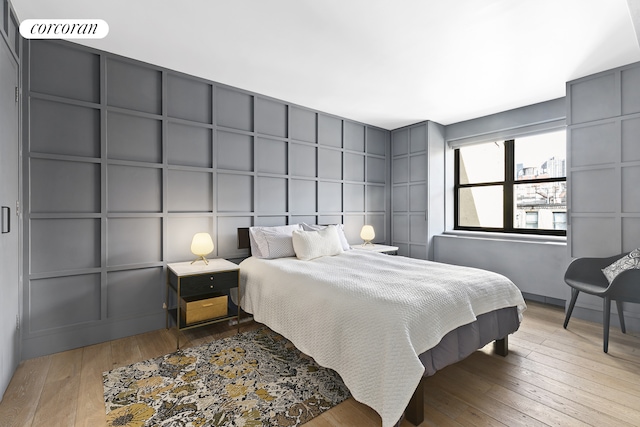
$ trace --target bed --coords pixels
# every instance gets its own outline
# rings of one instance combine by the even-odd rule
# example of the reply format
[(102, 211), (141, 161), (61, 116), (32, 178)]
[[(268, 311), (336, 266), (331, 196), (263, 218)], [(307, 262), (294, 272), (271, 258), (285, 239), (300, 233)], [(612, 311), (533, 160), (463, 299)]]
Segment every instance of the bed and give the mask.
[[(381, 415), (383, 427), (395, 425), (404, 413), (407, 420), (417, 426), (423, 419), (423, 378), (450, 364), (463, 359), (474, 351), (495, 340), (497, 352), (506, 356), (507, 336), (517, 330), (526, 306), (520, 292), (514, 284), (503, 276), (483, 270), (356, 250), (344, 250), (329, 256), (319, 256), (305, 261), (291, 255), (268, 258), (251, 256), (240, 263), (242, 287), (240, 301), (242, 308), (260, 322), (289, 339), (299, 350), (312, 357), (321, 365), (332, 369), (339, 373), (355, 399), (371, 407)], [(249, 247), (248, 229), (238, 229), (240, 246)]]

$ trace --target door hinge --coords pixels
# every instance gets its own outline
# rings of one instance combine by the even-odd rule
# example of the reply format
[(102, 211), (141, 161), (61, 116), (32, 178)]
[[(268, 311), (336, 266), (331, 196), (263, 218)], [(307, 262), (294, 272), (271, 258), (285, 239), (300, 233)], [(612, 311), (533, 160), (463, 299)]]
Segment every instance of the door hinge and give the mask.
[(16, 85), (15, 90), (15, 102), (18, 103), (19, 101), (19, 89)]
[(20, 214), (20, 201), (18, 200), (16, 200), (16, 216), (19, 216)]
[(19, 315), (16, 315), (16, 330), (20, 330), (20, 322)]

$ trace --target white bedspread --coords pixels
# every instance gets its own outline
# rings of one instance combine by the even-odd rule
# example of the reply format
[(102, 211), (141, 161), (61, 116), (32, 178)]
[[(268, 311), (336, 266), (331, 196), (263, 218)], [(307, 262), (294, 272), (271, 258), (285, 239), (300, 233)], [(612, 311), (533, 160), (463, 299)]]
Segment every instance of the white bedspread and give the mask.
[(251, 257), (239, 264), (243, 285), (241, 305), (245, 311), (253, 314), (254, 319), (286, 337), (302, 352), (314, 358), (318, 363), (339, 373), (355, 399), (371, 407), (380, 414), (384, 426), (391, 426), (399, 420), (422, 376), (424, 369), (417, 355), (437, 345), (444, 335), (455, 328), (475, 321), (478, 315), (505, 307), (518, 306), (520, 317), (526, 306), (519, 289), (504, 276), (483, 270), (356, 250), (351, 250), (339, 255), (306, 261), (290, 258), (268, 260)]

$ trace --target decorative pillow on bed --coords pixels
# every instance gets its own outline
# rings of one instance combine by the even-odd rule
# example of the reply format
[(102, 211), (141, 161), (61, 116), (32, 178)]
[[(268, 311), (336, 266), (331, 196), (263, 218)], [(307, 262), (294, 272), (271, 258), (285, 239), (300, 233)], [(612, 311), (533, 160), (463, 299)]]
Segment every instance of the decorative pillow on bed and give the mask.
[(277, 258), (282, 256), (275, 256), (279, 253), (291, 253), (283, 256), (296, 256), (290, 239), (294, 230), (301, 230), (300, 224), (293, 225), (266, 227), (249, 227), (249, 233), (252, 256), (259, 258)]
[(309, 260), (325, 256), (330, 256), (337, 255), (343, 252), (336, 226), (331, 225), (321, 230), (315, 231), (309, 231), (297, 230), (293, 232), (292, 236), (295, 253), (297, 258), (303, 260)]
[(284, 233), (282, 232), (265, 229), (261, 231), (267, 243), (268, 250), (267, 253), (262, 252), (263, 258), (272, 259), (286, 257), (295, 257), (296, 255), (293, 247), (292, 236), (293, 235)]
[(628, 254), (621, 258), (602, 270), (604, 274), (607, 278), (610, 284), (621, 272), (631, 269), (640, 269), (640, 248), (636, 248)]
[[(344, 224), (335, 224), (335, 225), (343, 251), (347, 251), (351, 249), (349, 244), (344, 233)], [(302, 223), (301, 225), (303, 230), (308, 231), (318, 231), (323, 229), (327, 227), (326, 225), (313, 225)]]

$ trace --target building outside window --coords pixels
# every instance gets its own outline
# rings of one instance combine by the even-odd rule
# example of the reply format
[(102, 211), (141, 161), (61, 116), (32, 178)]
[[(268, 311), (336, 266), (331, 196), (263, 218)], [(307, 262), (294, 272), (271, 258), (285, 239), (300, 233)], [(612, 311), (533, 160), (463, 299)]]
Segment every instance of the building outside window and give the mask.
[(456, 209), (455, 228), (463, 230), (494, 231), (543, 234), (566, 235), (566, 131), (558, 131), (508, 140), (465, 146), (455, 150), (455, 201)]

